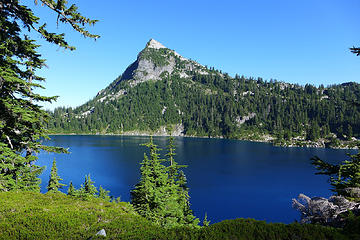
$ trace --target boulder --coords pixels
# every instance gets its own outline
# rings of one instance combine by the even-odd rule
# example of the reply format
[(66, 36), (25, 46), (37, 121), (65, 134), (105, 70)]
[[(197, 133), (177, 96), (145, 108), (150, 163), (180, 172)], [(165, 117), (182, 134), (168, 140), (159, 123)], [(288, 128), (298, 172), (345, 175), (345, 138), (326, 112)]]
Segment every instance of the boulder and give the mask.
[(102, 236), (106, 237), (106, 234), (105, 229), (102, 229), (96, 233), (96, 236)]

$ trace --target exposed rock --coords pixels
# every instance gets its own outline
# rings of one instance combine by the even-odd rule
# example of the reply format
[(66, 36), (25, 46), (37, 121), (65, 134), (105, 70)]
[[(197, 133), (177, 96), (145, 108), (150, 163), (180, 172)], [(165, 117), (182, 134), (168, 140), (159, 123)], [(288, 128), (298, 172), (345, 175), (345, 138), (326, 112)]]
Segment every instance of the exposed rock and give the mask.
[[(200, 74), (205, 75), (209, 74), (206, 67), (192, 60), (183, 57), (173, 50), (167, 48), (159, 42), (153, 39), (151, 39), (146, 45), (146, 47), (139, 53), (137, 58), (124, 72), (119, 79), (118, 79), (108, 88), (99, 92), (96, 97), (103, 96), (97, 100), (102, 102), (110, 98), (110, 91), (113, 94), (112, 90), (117, 86), (119, 82), (126, 80), (130, 80), (129, 83), (131, 87), (133, 87), (140, 83), (151, 80), (159, 80), (166, 75), (177, 74), (182, 78), (190, 78), (189, 72), (195, 71)], [(122, 94), (116, 94), (119, 96), (115, 96), (115, 99)], [(119, 92), (119, 89), (115, 90)]]
[(241, 95), (243, 96), (250, 95), (254, 95), (254, 93), (250, 91), (244, 91), (246, 92), (242, 92)]
[(332, 196), (328, 199), (320, 197), (315, 197), (311, 198), (303, 194), (299, 194), (298, 199), (292, 199), (292, 207), (300, 211), (301, 215), (301, 223), (318, 223), (340, 227), (344, 224), (344, 220), (341, 215), (342, 214), (348, 212), (349, 210), (358, 212), (360, 209), (360, 203), (353, 202), (348, 200), (342, 196)]
[(243, 124), (247, 121), (255, 117), (256, 115), (256, 113), (249, 113), (248, 115), (244, 116), (240, 116), (236, 118), (236, 121), (238, 125), (239, 126)]
[(184, 72), (180, 72), (179, 76), (180, 74), (180, 78), (189, 78), (189, 75)]
[(163, 116), (167, 108), (165, 105), (162, 110), (162, 114)]
[(158, 49), (163, 48), (167, 48), (159, 42), (153, 39), (149, 39), (151, 40), (147, 43), (147, 47), (150, 48)]
[(161, 126), (157, 131), (152, 134), (155, 136), (170, 136), (168, 135), (175, 136), (184, 136), (184, 126), (181, 124), (175, 124), (169, 133), (170, 128), (169, 130), (166, 126)]
[(184, 136), (184, 126), (181, 124), (176, 124), (173, 129), (172, 134), (174, 136)]
[(141, 82), (144, 82), (150, 80), (157, 80), (161, 79), (161, 73), (162, 75), (165, 71), (169, 74), (170, 74), (174, 71), (175, 65), (175, 60), (171, 55), (170, 57), (167, 64), (163, 66), (156, 66), (153, 61), (146, 59), (140, 59), (138, 63), (138, 67), (136, 71), (135, 70), (134, 78), (135, 80), (132, 85), (136, 85)]
[(325, 95), (321, 97), (320, 100), (327, 99), (329, 99), (329, 96)]
[(96, 233), (96, 236), (102, 236), (106, 237), (106, 234), (105, 229), (102, 229)]
[(181, 124), (176, 124), (172, 126), (172, 129), (170, 129), (166, 126), (161, 126), (155, 131), (130, 131), (124, 132), (120, 135), (125, 135), (134, 136), (132, 135), (139, 136), (180, 136), (184, 136), (184, 126)]
[[(97, 100), (98, 102), (102, 102), (106, 100), (114, 100), (118, 99), (122, 96), (127, 94), (127, 92), (125, 90), (121, 89), (119, 91), (114, 93), (110, 93), (102, 97)], [(109, 101), (104, 102), (106, 103)]]
[(94, 111), (95, 107), (91, 107), (90, 109), (84, 112), (80, 113), (80, 114), (75, 116), (75, 118), (83, 118), (90, 114), (92, 114)]

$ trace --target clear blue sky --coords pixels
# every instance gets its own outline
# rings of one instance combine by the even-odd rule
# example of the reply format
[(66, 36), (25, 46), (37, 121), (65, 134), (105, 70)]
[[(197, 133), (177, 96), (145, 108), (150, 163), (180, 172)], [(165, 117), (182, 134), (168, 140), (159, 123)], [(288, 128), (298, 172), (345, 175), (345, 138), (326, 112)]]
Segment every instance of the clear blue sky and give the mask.
[[(300, 1), (278, 0), (249, 0), (245, 1), (235, 0), (214, 1), (210, 0), (155, 1), (113, 0), (100, 1), (90, 0), (69, 1), (77, 4), (80, 10), (85, 15), (101, 21), (89, 30), (102, 36), (95, 42), (90, 39), (85, 39), (65, 25), (60, 25), (57, 30), (66, 34), (68, 41), (77, 47), (76, 51), (70, 52), (51, 45), (36, 37), (42, 46), (39, 50), (47, 60), (48, 68), (40, 71), (41, 75), (47, 78), (46, 89), (41, 94), (61, 96), (56, 104), (44, 106), (52, 110), (55, 106), (78, 106), (93, 98), (99, 90), (103, 89), (125, 70), (127, 66), (135, 60), (138, 52), (142, 50), (149, 39), (154, 38), (169, 48), (175, 50), (185, 57), (193, 59), (204, 65), (212, 66), (232, 75), (237, 74), (302, 84), (326, 85), (351, 81), (360, 82), (360, 58), (351, 53), (347, 48), (360, 45), (360, 0), (304, 0)], [(56, 29), (56, 16), (47, 12), (45, 7), (39, 5), (33, 8), (37, 15), (47, 22), (52, 29)], [(34, 2), (22, 0), (27, 4)]]

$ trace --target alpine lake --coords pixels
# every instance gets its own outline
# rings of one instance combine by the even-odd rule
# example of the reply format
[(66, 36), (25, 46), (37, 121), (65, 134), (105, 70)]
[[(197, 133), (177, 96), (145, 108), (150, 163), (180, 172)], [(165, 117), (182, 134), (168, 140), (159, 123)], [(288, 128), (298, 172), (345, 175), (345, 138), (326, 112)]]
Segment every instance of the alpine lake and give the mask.
[[(289, 223), (300, 220), (300, 213), (291, 207), (292, 198), (296, 198), (301, 193), (311, 197), (317, 196), (328, 197), (332, 194), (328, 180), (328, 176), (320, 175), (315, 175), (316, 169), (311, 164), (310, 158), (316, 156), (330, 163), (337, 163), (348, 159), (346, 153), (355, 154), (357, 150), (290, 147), (292, 148), (276, 147), (271, 144), (235, 140), (198, 138), (175, 137), (176, 154), (175, 159), (179, 164), (188, 165), (184, 169), (188, 182), (191, 206), (195, 216), (202, 220), (206, 212), (209, 221), (213, 223), (228, 219), (243, 218), (252, 218), (269, 222), (276, 222)], [(130, 191), (140, 179), (140, 164), (144, 157), (144, 153), (148, 153), (148, 149), (140, 145), (149, 141), (149, 136), (111, 136), (89, 135), (53, 135), (46, 145), (57, 146), (69, 148), (70, 154), (40, 153), (37, 164), (46, 168), (40, 177), (42, 181), (41, 191), (46, 193), (46, 187), (49, 179), (52, 160), (56, 158), (59, 177), (63, 178), (62, 182), (68, 185), (71, 180), (77, 190), (84, 181), (85, 175), (89, 174), (97, 187), (101, 186), (110, 191), (111, 196), (120, 197), (122, 201), (130, 201)], [(154, 137), (154, 142), (162, 149), (160, 157), (164, 158), (166, 153), (167, 137)], [(65, 186), (63, 192), (68, 191)]]

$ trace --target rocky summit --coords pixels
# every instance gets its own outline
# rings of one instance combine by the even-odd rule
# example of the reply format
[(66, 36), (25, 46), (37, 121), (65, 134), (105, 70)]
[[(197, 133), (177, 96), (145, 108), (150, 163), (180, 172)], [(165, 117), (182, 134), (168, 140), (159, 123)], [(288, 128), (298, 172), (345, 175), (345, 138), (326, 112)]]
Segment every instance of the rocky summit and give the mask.
[(122, 76), (112, 83), (110, 87), (100, 91), (97, 96), (98, 101), (102, 102), (111, 99), (116, 99), (125, 93), (124, 89), (120, 89), (116, 88), (119, 82), (127, 80), (132, 88), (133, 87), (143, 82), (150, 80), (160, 80), (164, 78), (168, 78), (173, 75), (182, 78), (188, 78), (192, 77), (194, 72), (201, 74), (210, 74), (207, 68), (196, 62), (185, 58), (173, 50), (171, 50), (159, 42), (151, 38), (147, 43), (145, 48), (139, 53), (137, 58), (125, 71)]

